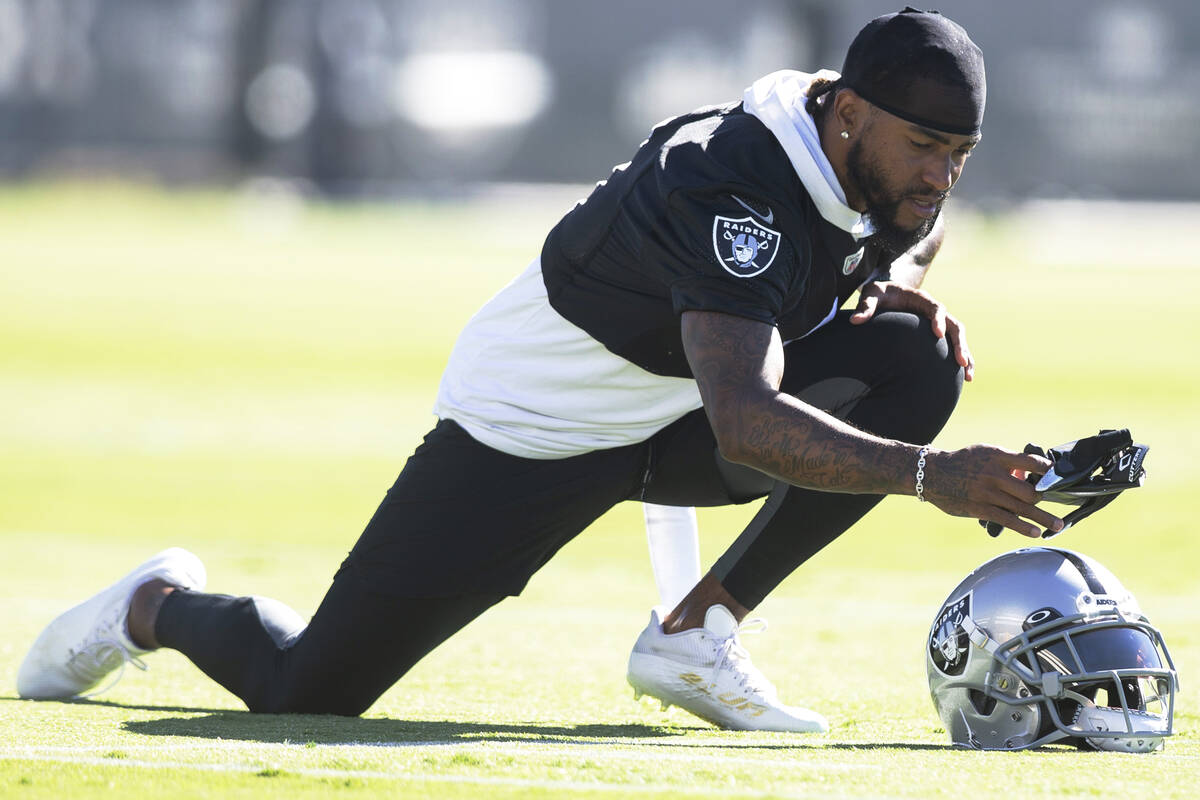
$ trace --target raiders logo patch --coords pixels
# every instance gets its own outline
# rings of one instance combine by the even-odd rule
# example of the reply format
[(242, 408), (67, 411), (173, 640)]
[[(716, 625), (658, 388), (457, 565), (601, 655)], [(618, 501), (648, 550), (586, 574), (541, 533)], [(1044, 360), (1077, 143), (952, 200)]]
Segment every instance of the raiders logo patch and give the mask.
[(764, 226), (749, 216), (737, 219), (717, 215), (713, 220), (713, 244), (716, 258), (728, 272), (738, 277), (747, 278), (758, 275), (770, 267), (774, 260), (781, 241), (780, 233)]
[(930, 660), (938, 671), (947, 676), (959, 676), (965, 671), (969, 654), (969, 638), (961, 623), (965, 617), (970, 615), (971, 601), (971, 593), (945, 605), (935, 620), (931, 629), (928, 645)]
[(843, 274), (847, 276), (851, 275), (860, 264), (864, 256), (865, 250), (865, 246), (845, 258), (843, 266)]

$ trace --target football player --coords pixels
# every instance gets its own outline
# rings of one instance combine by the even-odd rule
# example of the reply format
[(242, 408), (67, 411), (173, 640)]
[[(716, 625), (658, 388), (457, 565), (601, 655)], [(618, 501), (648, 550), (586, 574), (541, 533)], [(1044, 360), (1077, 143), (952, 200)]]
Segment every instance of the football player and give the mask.
[[(841, 73), (781, 71), (758, 80), (736, 101), (687, 113), (658, 125), (637, 152), (551, 230), (538, 257), (468, 322), (451, 355), (435, 402), (439, 421), (411, 457), (334, 578), (310, 622), (275, 601), (203, 593), (204, 568), (191, 553), (170, 549), (48, 625), (22, 664), (17, 685), (23, 698), (65, 698), (87, 692), (127, 660), (160, 646), (179, 650), (254, 711), (360, 714), (424, 655), (505, 596), (517, 594), (557, 550), (615, 504), (630, 499), (679, 508), (766, 500), (744, 532), (673, 608), (654, 611), (631, 653), (628, 680), (639, 691), (729, 728), (824, 732), (828, 725), (821, 713), (783, 703), (750, 661), (737, 636), (745, 617), (781, 580), (890, 494), (914, 496), (950, 514), (992, 521), (1033, 537), (1063, 521), (1036, 507), (1039, 495), (1013, 472), (1046, 472), (1048, 459), (981, 444), (949, 452), (930, 446), (975, 368), (963, 325), (919, 285), (944, 236), (940, 211), (981, 136), (986, 91), (982, 53), (961, 27), (938, 13), (908, 9), (867, 23), (849, 47)], [(585, 636), (564, 620), (561, 637)], [(838, 311), (857, 292), (856, 308)]]

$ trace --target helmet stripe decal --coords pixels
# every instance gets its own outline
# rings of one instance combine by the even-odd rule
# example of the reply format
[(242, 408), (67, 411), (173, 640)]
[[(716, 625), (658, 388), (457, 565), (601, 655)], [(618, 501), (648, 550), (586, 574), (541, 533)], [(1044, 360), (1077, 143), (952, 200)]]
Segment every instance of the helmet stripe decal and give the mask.
[(1080, 572), (1086, 583), (1090, 592), (1098, 595), (1107, 594), (1106, 590), (1099, 578), (1088, 563), (1077, 554), (1069, 551), (1060, 550), (1059, 553), (1074, 566)]

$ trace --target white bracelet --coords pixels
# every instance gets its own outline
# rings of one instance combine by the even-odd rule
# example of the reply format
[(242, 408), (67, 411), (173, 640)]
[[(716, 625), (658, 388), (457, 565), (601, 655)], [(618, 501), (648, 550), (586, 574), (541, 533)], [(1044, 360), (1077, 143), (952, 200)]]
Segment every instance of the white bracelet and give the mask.
[(925, 502), (923, 481), (925, 476), (926, 457), (930, 449), (930, 446), (924, 446), (919, 450), (915, 480), (916, 495), (920, 502)]

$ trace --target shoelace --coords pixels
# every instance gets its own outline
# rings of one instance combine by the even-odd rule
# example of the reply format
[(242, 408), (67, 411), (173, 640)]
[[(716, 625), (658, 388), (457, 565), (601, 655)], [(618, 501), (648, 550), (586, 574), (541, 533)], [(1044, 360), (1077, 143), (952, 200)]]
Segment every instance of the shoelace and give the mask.
[(775, 696), (776, 690), (772, 683), (751, 663), (749, 653), (740, 645), (739, 634), (759, 634), (767, 631), (767, 621), (762, 618), (754, 618), (739, 624), (727, 638), (717, 640), (718, 647), (713, 669), (714, 678), (727, 661), (743, 687), (753, 692), (766, 696)]
[[(131, 654), (123, 644), (113, 639), (104, 638), (88, 643), (72, 654), (68, 663), (70, 669), (88, 682), (98, 682), (107, 674), (116, 669), (117, 673), (111, 681), (99, 689), (80, 695), (80, 697), (92, 697), (108, 691), (122, 679), (127, 664), (131, 663), (140, 670), (147, 671), (149, 667), (139, 658)], [(113, 664), (114, 656), (119, 656), (119, 664)]]
[(131, 653), (124, 643), (114, 633), (115, 627), (124, 625), (125, 610), (118, 607), (104, 620), (93, 628), (94, 639), (85, 642), (70, 654), (67, 667), (88, 684), (98, 684), (110, 672), (117, 670), (115, 678), (100, 688), (79, 696), (92, 697), (108, 691), (120, 681), (128, 663), (132, 663), (140, 670), (145, 671), (149, 668), (141, 659)]

